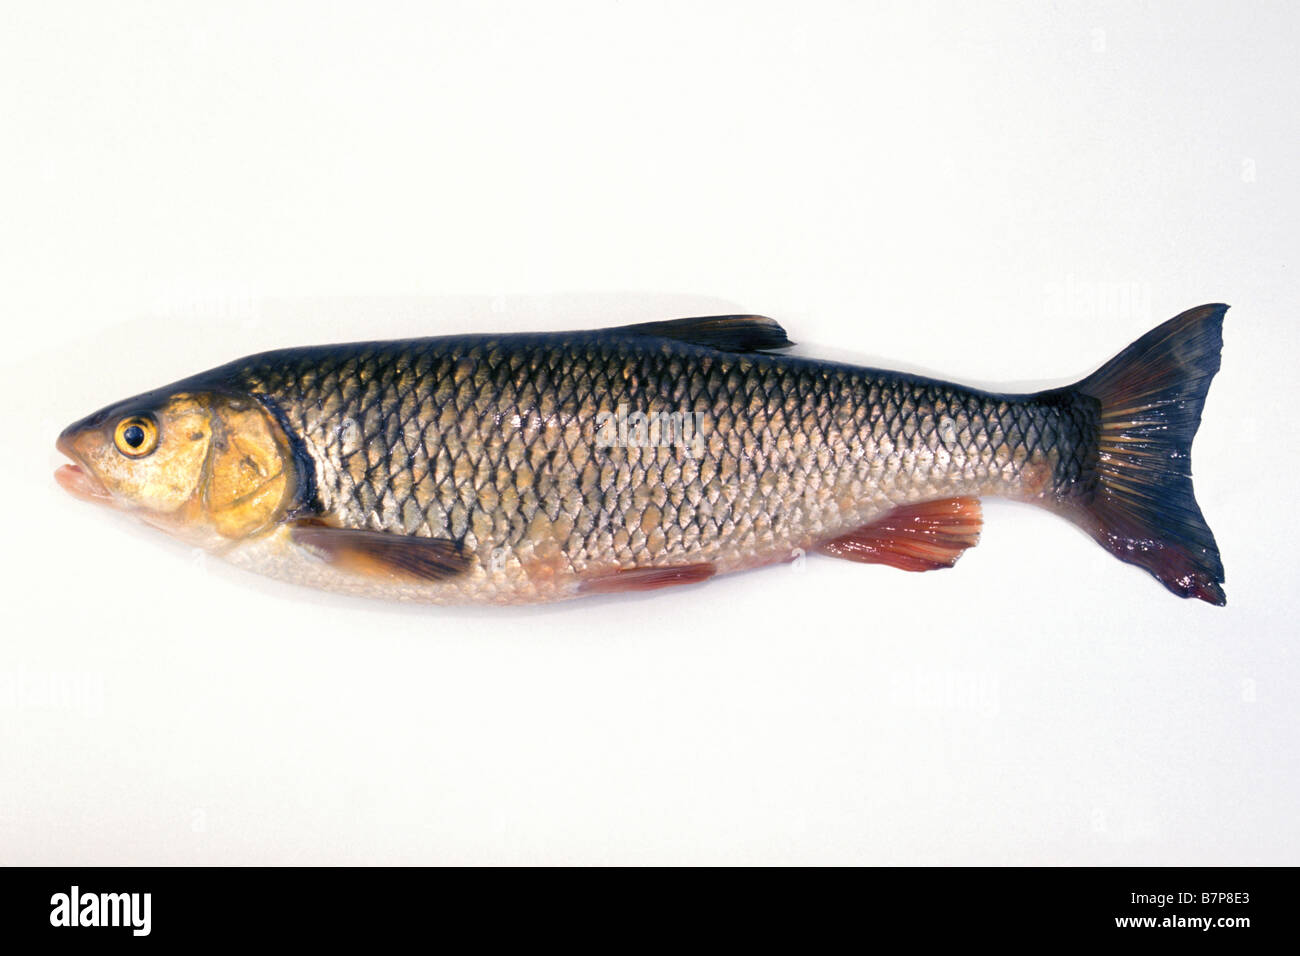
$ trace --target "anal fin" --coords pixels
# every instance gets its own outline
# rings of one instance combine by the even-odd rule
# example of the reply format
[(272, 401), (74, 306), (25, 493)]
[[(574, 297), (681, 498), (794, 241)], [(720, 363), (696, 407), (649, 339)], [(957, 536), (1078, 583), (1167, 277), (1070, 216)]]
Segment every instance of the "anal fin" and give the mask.
[(667, 587), (702, 582), (714, 576), (716, 569), (711, 562), (684, 565), (655, 567), (634, 567), (595, 575), (582, 581), (579, 586), (579, 591), (584, 594), (615, 593), (631, 591), (646, 591)]
[(442, 581), (462, 573), (468, 568), (470, 560), (458, 543), (448, 539), (418, 537), (374, 531), (337, 528), (319, 521), (309, 520), (295, 523), (290, 530), (291, 539), (320, 559), (337, 568), (366, 576), (402, 578), (418, 582)]
[(867, 563), (883, 564), (909, 571), (926, 571), (952, 567), (964, 550), (977, 544), (982, 526), (982, 514), (979, 499), (971, 497), (955, 497), (899, 507), (881, 518), (821, 545), (819, 550), (831, 556)]

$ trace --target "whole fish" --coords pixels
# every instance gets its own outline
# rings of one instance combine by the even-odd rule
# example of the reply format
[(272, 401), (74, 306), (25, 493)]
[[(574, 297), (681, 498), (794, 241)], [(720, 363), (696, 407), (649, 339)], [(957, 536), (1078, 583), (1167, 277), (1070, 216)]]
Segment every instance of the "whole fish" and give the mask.
[(289, 349), (257, 354), (109, 406), (67, 427), (56, 444), (73, 461), (55, 474), (71, 493), (135, 513), (146, 522), (251, 570), (298, 583), (358, 594), (441, 603), (554, 601), (588, 594), (682, 585), (815, 552), (919, 572), (948, 567), (979, 539), (982, 495), (1036, 503), (1073, 521), (1123, 561), (1139, 565), (1179, 596), (1225, 604), (1219, 551), (1193, 496), (1189, 455), (1209, 383), (1219, 367), (1225, 305), (1204, 305), (1170, 319), (1074, 386), (1026, 394), (997, 394), (915, 376), (778, 354), (791, 343), (777, 322), (757, 315), (691, 318), (580, 332), (454, 336)]

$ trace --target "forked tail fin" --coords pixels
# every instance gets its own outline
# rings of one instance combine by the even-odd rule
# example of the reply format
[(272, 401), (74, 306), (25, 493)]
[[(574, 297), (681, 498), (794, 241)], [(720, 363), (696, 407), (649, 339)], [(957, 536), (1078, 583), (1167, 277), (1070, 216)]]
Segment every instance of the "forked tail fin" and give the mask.
[(1098, 401), (1100, 418), (1095, 477), (1068, 509), (1071, 517), (1119, 559), (1145, 568), (1175, 594), (1224, 606), (1223, 567), (1213, 535), (1194, 498), (1189, 456), (1210, 382), (1219, 368), (1225, 304), (1210, 304), (1191, 309), (1152, 330), (1073, 388)]

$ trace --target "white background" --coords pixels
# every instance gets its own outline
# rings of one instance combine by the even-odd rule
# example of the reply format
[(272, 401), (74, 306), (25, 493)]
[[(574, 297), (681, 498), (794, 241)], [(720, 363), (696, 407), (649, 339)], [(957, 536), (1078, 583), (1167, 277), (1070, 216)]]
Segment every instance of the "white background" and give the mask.
[[(1041, 4), (619, 3), (582, 4), (7, 4), (0, 39), (0, 312), (3, 316), (3, 635), (0, 639), (0, 862), (45, 864), (391, 862), (588, 863), (1298, 863), (1295, 367), (1300, 150), (1296, 112), (1300, 15), (1287, 3)], [(1162, 319), (1207, 300), (1230, 302), (1224, 356), (1195, 449), (1196, 490), (1227, 565), (1227, 609), (1179, 600), (1051, 514), (990, 502), (984, 539), (952, 572), (918, 575), (820, 558), (648, 596), (518, 610), (403, 608), (298, 590), (228, 569), (63, 494), (51, 479), (60, 427), (106, 403), (263, 348), (381, 336), (590, 326), (703, 313), (755, 310), (782, 320), (803, 352), (918, 369), (977, 384), (1054, 385), (1077, 379)]]

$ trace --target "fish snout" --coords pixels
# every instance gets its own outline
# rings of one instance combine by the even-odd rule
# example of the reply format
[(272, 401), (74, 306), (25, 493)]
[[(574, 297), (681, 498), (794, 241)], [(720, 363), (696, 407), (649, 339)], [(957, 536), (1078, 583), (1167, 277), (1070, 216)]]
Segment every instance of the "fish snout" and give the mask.
[(83, 465), (84, 458), (78, 453), (77, 438), (84, 433), (84, 422), (79, 422), (63, 430), (55, 443), (58, 451), (72, 460), (73, 464), (65, 464), (55, 470), (54, 475), (56, 482), (73, 496), (83, 500), (105, 502), (111, 500), (111, 495), (101, 480), (88, 468)]
[(80, 423), (76, 423), (65, 428), (58, 437), (55, 444), (58, 451), (69, 458), (76, 459), (75, 442), (76, 437), (80, 430)]

